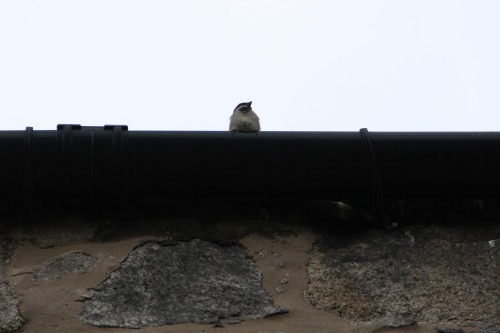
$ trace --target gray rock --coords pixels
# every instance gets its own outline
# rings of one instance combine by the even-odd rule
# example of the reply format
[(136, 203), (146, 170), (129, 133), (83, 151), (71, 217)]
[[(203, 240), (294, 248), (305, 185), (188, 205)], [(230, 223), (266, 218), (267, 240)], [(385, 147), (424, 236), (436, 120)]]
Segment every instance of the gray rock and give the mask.
[(500, 261), (500, 247), (492, 247), (487, 240), (498, 239), (500, 229), (494, 225), (474, 223), (470, 225), (452, 227), (434, 226), (413, 226), (400, 230), (390, 231), (375, 229), (343, 234), (331, 235), (319, 242), (311, 254), (311, 261), (307, 268), (310, 278), (308, 293), (311, 304), (325, 310), (336, 310), (344, 318), (356, 323), (369, 323), (391, 318), (392, 313), (408, 314), (419, 322), (441, 327), (465, 327), (486, 328), (500, 324), (498, 313), (498, 296), (500, 289), (498, 282), (498, 269)]
[(12, 245), (4, 238), (0, 236), (0, 332), (16, 332), (22, 329), (26, 321), (21, 316), (19, 312), (18, 305), (19, 301), (12, 293), (11, 289), (7, 282), (5, 275), (6, 267), (5, 268), (6, 262), (12, 250)]
[(47, 218), (41, 219), (32, 224), (26, 232), (30, 234), (32, 241), (43, 248), (68, 244), (78, 242), (87, 241), (93, 238), (97, 230), (97, 223), (85, 220), (81, 220), (68, 217), (64, 218), (60, 217), (56, 217), (52, 219)]
[(271, 297), (261, 288), (261, 272), (252, 261), (246, 258), (243, 249), (238, 246), (220, 246), (200, 240), (195, 240), (188, 242), (181, 242), (173, 245), (150, 242), (134, 249), (122, 264), (120, 269), (112, 273), (109, 278), (100, 285), (90, 298), (84, 302), (84, 307), (80, 318), (91, 325), (110, 327), (136, 328), (188, 322), (199, 323), (217, 323), (221, 324), (241, 322), (246, 318), (258, 318), (288, 312), (284, 309), (273, 305)]
[(21, 317), (17, 305), (18, 307), (19, 300), (13, 296), (10, 288), (7, 283), (2, 283), (0, 286), (0, 332), (15, 332), (21, 330), (25, 323), (25, 320)]
[(480, 330), (473, 331), (470, 333), (500, 333), (500, 327), (495, 327), (497, 328), (480, 329)]
[(461, 329), (451, 328), (436, 328), (436, 332), (439, 333), (463, 333), (465, 332)]
[(65, 254), (59, 258), (54, 262), (35, 271), (34, 276), (36, 280), (48, 280), (57, 279), (62, 277), (68, 274), (77, 272), (84, 273), (88, 271), (92, 267), (95, 265), (95, 259), (88, 255), (84, 253), (78, 252), (72, 252)]
[(412, 325), (416, 323), (414, 319), (410, 317), (397, 317), (390, 320), (387, 326), (390, 327), (402, 327)]

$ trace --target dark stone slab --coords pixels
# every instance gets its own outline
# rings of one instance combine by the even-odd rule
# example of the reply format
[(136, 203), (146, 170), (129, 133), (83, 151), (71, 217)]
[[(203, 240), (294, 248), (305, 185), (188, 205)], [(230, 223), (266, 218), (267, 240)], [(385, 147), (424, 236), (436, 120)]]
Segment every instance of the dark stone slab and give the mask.
[(77, 272), (84, 273), (88, 271), (91, 267), (95, 265), (95, 259), (88, 255), (84, 253), (78, 252), (72, 252), (65, 254), (59, 258), (54, 262), (35, 271), (34, 276), (36, 280), (48, 280), (57, 279), (62, 277), (68, 274)]
[(250, 259), (245, 258), (244, 249), (239, 246), (221, 246), (201, 240), (195, 240), (188, 242), (181, 242), (173, 244), (162, 244), (150, 242), (136, 248), (122, 264), (121, 268), (115, 272), (95, 290), (93, 296), (86, 300), (80, 318), (90, 324), (98, 326), (136, 328), (188, 322), (199, 323), (236, 323), (248, 318), (258, 318), (288, 312), (284, 309), (273, 305), (272, 299), (261, 287), (261, 271)]

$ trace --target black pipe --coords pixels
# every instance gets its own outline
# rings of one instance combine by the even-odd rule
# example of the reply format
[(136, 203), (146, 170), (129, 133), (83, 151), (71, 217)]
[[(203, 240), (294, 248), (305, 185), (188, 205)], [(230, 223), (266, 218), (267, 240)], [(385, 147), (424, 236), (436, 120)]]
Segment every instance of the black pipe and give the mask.
[(21, 131), (0, 131), (0, 207), (22, 207), (23, 211), (46, 205), (53, 204), (90, 211), (147, 198), (176, 197), (316, 199), (352, 202), (372, 202), (375, 212), (385, 201), (418, 198), (440, 198), (483, 199), (500, 197), (500, 132), (368, 132), (365, 128), (358, 132), (262, 132), (258, 135), (221, 132), (131, 131), (125, 126), (84, 127), (79, 125), (58, 125), (57, 131), (35, 131), (31, 128)]

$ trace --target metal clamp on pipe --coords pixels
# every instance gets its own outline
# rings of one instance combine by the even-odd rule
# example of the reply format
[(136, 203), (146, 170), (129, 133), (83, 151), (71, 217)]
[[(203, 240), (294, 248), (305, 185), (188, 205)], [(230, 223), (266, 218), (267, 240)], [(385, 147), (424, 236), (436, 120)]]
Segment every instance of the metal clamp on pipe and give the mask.
[(361, 128), (360, 131), (362, 141), (364, 141), (366, 145), (369, 158), (369, 164), (368, 162), (370, 176), (371, 180), (371, 191), (372, 193), (371, 198), (372, 208), (372, 212), (374, 219), (379, 220), (383, 219), (383, 206), (384, 202), (382, 173), (377, 158), (372, 142), (371, 142), (369, 133), (367, 128)]

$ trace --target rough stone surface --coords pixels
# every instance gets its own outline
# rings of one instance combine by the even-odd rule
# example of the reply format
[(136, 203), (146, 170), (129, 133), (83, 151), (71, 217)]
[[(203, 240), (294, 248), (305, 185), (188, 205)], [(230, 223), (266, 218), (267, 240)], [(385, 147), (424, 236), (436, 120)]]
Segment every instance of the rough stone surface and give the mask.
[(18, 309), (18, 299), (12, 294), (12, 290), (7, 282), (5, 274), (6, 268), (6, 262), (8, 259), (12, 250), (12, 246), (5, 237), (0, 235), (0, 332), (15, 332), (21, 330), (25, 323), (25, 321), (21, 316)]
[(58, 217), (41, 219), (37, 221), (29, 226), (30, 230), (25, 230), (26, 233), (30, 235), (31, 241), (43, 248), (63, 245), (78, 242), (87, 241), (93, 238), (97, 229), (97, 224), (93, 222), (71, 218), (63, 218), (56, 216)]
[(356, 323), (371, 323), (385, 318), (412, 317), (418, 322), (433, 324), (439, 327), (476, 327), (485, 329), (499, 326), (500, 285), (498, 281), (500, 269), (500, 248), (496, 240), (500, 239), (500, 228), (498, 224), (478, 225), (461, 226), (411, 226), (398, 230), (374, 230), (328, 236), (314, 248), (308, 270), (310, 281), (307, 296), (313, 305), (322, 309), (337, 310), (342, 317)]
[(483, 329), (478, 330), (470, 332), (473, 333), (500, 333), (500, 327), (497, 328)]
[(463, 333), (465, 332), (461, 329), (451, 328), (436, 328), (436, 332), (439, 333)]
[(21, 329), (24, 325), (25, 321), (20, 315), (18, 308), (18, 300), (13, 296), (10, 288), (7, 283), (0, 283), (0, 332), (15, 332)]
[(247, 318), (258, 318), (286, 312), (284, 309), (274, 306), (270, 297), (261, 287), (261, 272), (251, 260), (245, 258), (244, 250), (239, 246), (220, 246), (200, 240), (195, 240), (188, 242), (181, 242), (174, 244), (162, 244), (150, 242), (136, 248), (122, 264), (120, 269), (112, 273), (110, 277), (99, 286), (90, 299), (86, 300), (80, 318), (90, 324), (98, 326), (136, 328), (188, 322), (199, 323), (233, 323), (240, 322)]
[(390, 327), (402, 327), (412, 325), (416, 323), (414, 319), (409, 317), (398, 317), (390, 320), (387, 326)]
[(35, 280), (48, 280), (57, 279), (62, 277), (68, 274), (77, 272), (84, 273), (88, 271), (91, 267), (95, 265), (95, 259), (88, 255), (84, 253), (78, 252), (72, 252), (64, 255), (59, 258), (54, 262), (37, 270), (34, 274)]

